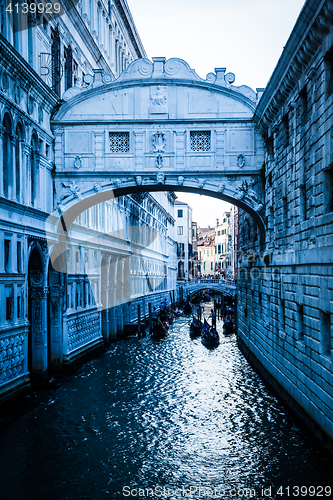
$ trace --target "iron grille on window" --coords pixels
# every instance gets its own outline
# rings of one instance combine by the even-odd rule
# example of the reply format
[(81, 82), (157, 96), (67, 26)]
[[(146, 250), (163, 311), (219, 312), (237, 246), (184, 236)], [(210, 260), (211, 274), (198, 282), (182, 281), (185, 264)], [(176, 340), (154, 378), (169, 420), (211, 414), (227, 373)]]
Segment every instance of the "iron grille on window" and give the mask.
[(114, 153), (120, 153), (129, 152), (129, 132), (111, 132), (109, 133), (110, 145), (110, 151)]
[(209, 131), (191, 131), (190, 134), (190, 141), (191, 151), (209, 151), (211, 147), (211, 132)]

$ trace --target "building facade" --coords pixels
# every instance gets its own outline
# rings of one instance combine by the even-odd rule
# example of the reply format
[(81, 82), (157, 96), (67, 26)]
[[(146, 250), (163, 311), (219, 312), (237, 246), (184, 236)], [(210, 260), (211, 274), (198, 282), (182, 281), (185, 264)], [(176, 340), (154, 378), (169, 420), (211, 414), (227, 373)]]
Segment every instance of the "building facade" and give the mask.
[(215, 244), (216, 260), (215, 267), (216, 273), (219, 277), (228, 278), (233, 278), (233, 268), (232, 264), (233, 260), (232, 231), (232, 212), (223, 212), (221, 222), (215, 228)]
[[(148, 314), (148, 303), (159, 305), (161, 295), (176, 288), (176, 253), (173, 212), (175, 196), (171, 193), (165, 193), (125, 196), (98, 204), (81, 213), (72, 224), (65, 252), (58, 251), (58, 258), (50, 259), (59, 244), (59, 234), (45, 232), (53, 212), (56, 195), (54, 187), (55, 159), (59, 152), (54, 149), (54, 134), (50, 122), (51, 115), (61, 102), (61, 97), (68, 89), (89, 86), (89, 73), (100, 71), (108, 81), (114, 80), (134, 59), (145, 57), (145, 52), (125, 0), (100, 1), (84, 0), (74, 5), (70, 2), (62, 2), (64, 10), (59, 17), (49, 18), (38, 12), (38, 4), (28, 19), (6, 11), (3, 1), (0, 6), (0, 125), (0, 292), (1, 302), (0, 325), (0, 403), (28, 387), (32, 378), (43, 376), (50, 370), (65, 366), (123, 332), (126, 324), (137, 321), (138, 304), (142, 315)], [(75, 158), (76, 169), (82, 168), (81, 158)]]
[(333, 3), (328, 0), (308, 0), (304, 6), (256, 110), (254, 118), (266, 141), (266, 154), (262, 174), (265, 190), (265, 215), (267, 226), (265, 245), (260, 245), (258, 231), (248, 216), (243, 211), (240, 216), (238, 291), (238, 334), (241, 348), (276, 389), (315, 430), (322, 438), (324, 443), (332, 446), (333, 430), (333, 250), (333, 142), (332, 138), (333, 116)]
[(180, 281), (186, 281), (193, 278), (194, 274), (193, 255), (194, 257), (193, 249), (192, 226), (192, 208), (186, 203), (176, 199), (175, 204), (176, 233), (177, 249), (177, 262), (178, 270), (177, 279)]

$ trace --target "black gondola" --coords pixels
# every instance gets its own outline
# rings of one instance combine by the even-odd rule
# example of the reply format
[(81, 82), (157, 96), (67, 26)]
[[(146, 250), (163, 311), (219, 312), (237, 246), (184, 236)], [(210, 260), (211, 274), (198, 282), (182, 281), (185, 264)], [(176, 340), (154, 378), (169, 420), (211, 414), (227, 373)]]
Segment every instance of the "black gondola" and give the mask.
[(151, 337), (152, 336), (154, 338), (163, 338), (167, 335), (169, 327), (166, 323), (159, 320), (153, 325)]
[(203, 323), (197, 319), (198, 318), (193, 317), (190, 327), (190, 335), (193, 336), (200, 336), (203, 328)]
[(223, 326), (223, 333), (226, 335), (231, 335), (235, 330), (235, 326), (233, 321), (231, 320), (225, 320)]
[(186, 301), (184, 305), (184, 313), (186, 314), (190, 314), (192, 311), (192, 304), (188, 301)]
[(218, 345), (219, 343), (219, 337), (218, 332), (214, 329), (205, 321), (205, 323), (201, 334), (201, 338), (202, 344), (206, 346), (207, 347), (214, 347)]

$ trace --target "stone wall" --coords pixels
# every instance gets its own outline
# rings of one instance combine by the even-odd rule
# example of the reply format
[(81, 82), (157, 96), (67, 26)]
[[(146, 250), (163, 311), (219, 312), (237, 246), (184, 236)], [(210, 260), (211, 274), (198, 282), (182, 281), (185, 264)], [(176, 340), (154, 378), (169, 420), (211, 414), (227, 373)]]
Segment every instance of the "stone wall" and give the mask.
[(332, 140), (333, 58), (332, 1), (311, 1), (306, 2), (268, 86), (255, 112), (255, 118), (265, 140), (266, 152), (263, 174), (265, 189), (266, 244), (260, 248), (257, 229), (246, 214), (241, 214), (239, 291), (239, 338), (242, 349), (276, 388), (322, 437), (333, 439), (333, 330), (332, 326), (333, 308), (333, 173)]

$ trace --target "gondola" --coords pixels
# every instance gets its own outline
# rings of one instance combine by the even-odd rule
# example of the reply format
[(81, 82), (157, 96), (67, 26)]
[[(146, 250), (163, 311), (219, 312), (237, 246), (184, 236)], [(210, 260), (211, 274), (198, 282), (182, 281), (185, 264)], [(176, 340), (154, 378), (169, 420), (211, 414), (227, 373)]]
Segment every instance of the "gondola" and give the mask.
[(193, 336), (200, 336), (203, 328), (203, 323), (193, 316), (193, 318), (190, 325), (190, 335)]
[(219, 337), (218, 332), (214, 329), (205, 321), (205, 323), (201, 334), (201, 338), (202, 344), (206, 346), (207, 347), (214, 347), (218, 345), (219, 343)]
[(151, 336), (156, 339), (163, 338), (167, 336), (168, 331), (169, 327), (166, 323), (159, 320), (158, 320), (156, 324), (154, 326), (153, 324), (152, 332)]
[(186, 314), (190, 314), (192, 311), (192, 304), (188, 301), (186, 301), (184, 305), (184, 313)]
[(223, 332), (225, 335), (229, 335), (233, 334), (235, 330), (235, 326), (233, 321), (231, 320), (225, 320), (223, 326)]

